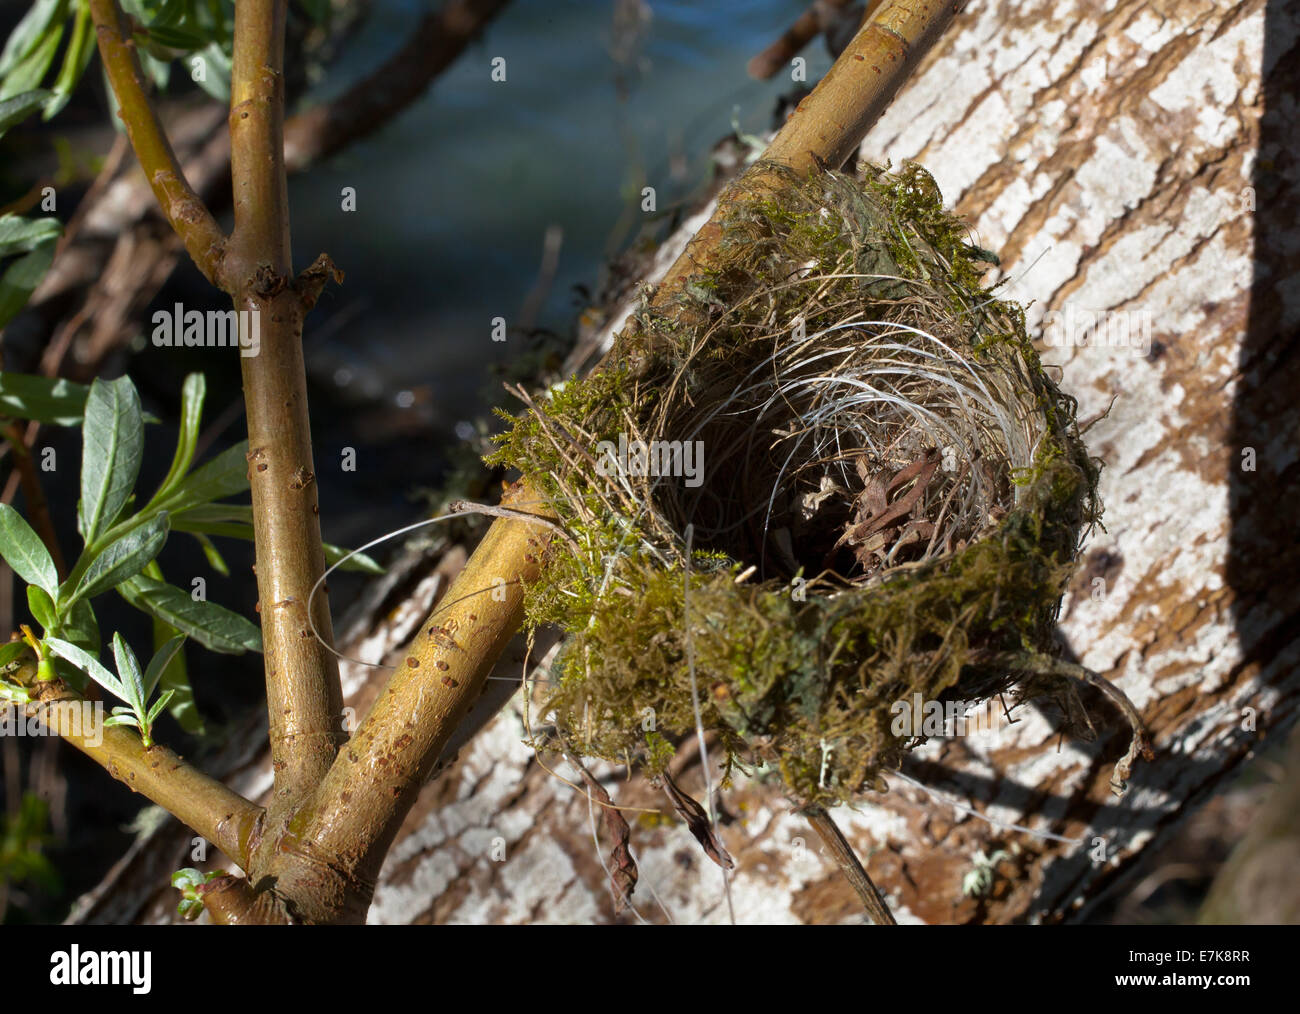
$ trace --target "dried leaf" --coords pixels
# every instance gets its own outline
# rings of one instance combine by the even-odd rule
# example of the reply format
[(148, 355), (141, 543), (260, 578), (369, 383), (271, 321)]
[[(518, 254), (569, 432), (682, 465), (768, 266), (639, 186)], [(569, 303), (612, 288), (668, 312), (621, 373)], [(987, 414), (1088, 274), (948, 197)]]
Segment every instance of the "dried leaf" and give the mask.
[[(939, 462), (938, 450), (930, 449), (887, 481), (882, 474), (871, 475), (865, 458), (858, 458), (856, 468), (865, 485), (857, 500), (857, 508), (854, 518), (836, 544), (836, 548), (846, 544), (854, 550), (855, 558), (864, 568), (871, 571), (875, 555), (885, 556), (899, 539), (900, 527), (898, 523), (913, 513), (924, 494)], [(914, 479), (913, 487), (890, 504), (887, 496)], [(912, 529), (910, 541), (928, 536), (934, 531), (931, 526), (929, 535), (919, 528)], [(910, 525), (901, 529), (907, 533)]]
[(707, 814), (703, 806), (680, 789), (666, 772), (660, 776), (666, 792), (676, 812), (686, 823), (690, 831), (700, 844), (708, 857), (719, 866), (729, 870), (735, 868), (735, 863), (712, 828)]
[(601, 804), (601, 822), (606, 833), (614, 844), (611, 854), (612, 868), (610, 875), (615, 897), (615, 912), (620, 913), (629, 906), (639, 875), (638, 869), (629, 849), (630, 837), (630, 828), (620, 811), (614, 806), (608, 793), (585, 767), (574, 762), (590, 789), (596, 801)]

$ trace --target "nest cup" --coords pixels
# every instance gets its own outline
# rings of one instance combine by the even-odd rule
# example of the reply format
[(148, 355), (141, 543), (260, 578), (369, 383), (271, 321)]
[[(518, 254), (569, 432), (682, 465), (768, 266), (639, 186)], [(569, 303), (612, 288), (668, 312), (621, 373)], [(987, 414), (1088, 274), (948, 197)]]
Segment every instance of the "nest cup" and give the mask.
[(517, 467), (548, 496), (577, 547), (558, 552), (525, 602), (532, 623), (559, 623), (569, 634), (542, 709), (565, 748), (659, 772), (673, 756), (672, 741), (694, 728), (697, 701), (703, 726), (718, 733), (728, 766), (778, 770), (792, 795), (804, 803), (835, 804), (874, 786), (922, 738), (898, 726), (899, 702), (985, 699), (1008, 690), (1023, 698), (1060, 689), (1060, 680), (1040, 666), (1083, 530), (1098, 517), (1097, 470), (1078, 437), (1074, 403), (1047, 378), (1025, 332), (1022, 310), (993, 297), (979, 279), (995, 258), (972, 244), (923, 168), (868, 169), (865, 181), (821, 169), (807, 178), (761, 163), (729, 193), (717, 265), (695, 273), (668, 307), (644, 303), (602, 370), (551, 389), (504, 433), (494, 460)]

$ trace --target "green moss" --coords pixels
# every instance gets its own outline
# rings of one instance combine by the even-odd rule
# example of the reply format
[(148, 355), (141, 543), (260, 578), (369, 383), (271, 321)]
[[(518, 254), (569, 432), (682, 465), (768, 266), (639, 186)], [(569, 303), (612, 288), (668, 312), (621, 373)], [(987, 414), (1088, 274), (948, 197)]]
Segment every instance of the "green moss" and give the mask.
[[(766, 765), (777, 771), (798, 800), (834, 804), (872, 787), (917, 741), (891, 732), (891, 705), (915, 694), (980, 699), (1013, 688), (1025, 696), (1043, 691), (1044, 681), (1005, 666), (1015, 653), (1046, 650), (1083, 529), (1098, 518), (1097, 469), (1077, 436), (1074, 403), (1047, 378), (1026, 334), (1022, 309), (994, 299), (979, 281), (990, 255), (967, 242), (967, 228), (945, 210), (932, 178), (912, 165), (895, 174), (874, 169), (863, 184), (829, 172), (802, 179), (773, 167), (748, 201), (743, 189), (722, 229), (728, 266), (696, 277), (684, 290), (685, 316), (644, 307), (616, 344), (612, 367), (548, 392), (503, 435), (492, 463), (516, 467), (542, 488), (582, 551), (557, 553), (524, 602), (531, 624), (560, 624), (568, 633), (543, 710), (584, 754), (637, 763), (653, 774), (672, 758), (665, 737), (686, 736), (694, 727), (693, 676), (705, 727), (718, 733), (728, 766)], [(595, 445), (623, 433), (655, 432), (654, 425), (731, 393), (784, 333), (821, 331), (849, 318), (898, 320), (931, 326), (988, 375), (1014, 379), (1017, 412), (1034, 414), (1034, 457), (1003, 476), (1011, 500), (1004, 516), (977, 539), (926, 562), (856, 584), (802, 583), (802, 573), (737, 582), (756, 561), (729, 544), (696, 545), (688, 557), (684, 535), (654, 481), (622, 483), (595, 468)]]

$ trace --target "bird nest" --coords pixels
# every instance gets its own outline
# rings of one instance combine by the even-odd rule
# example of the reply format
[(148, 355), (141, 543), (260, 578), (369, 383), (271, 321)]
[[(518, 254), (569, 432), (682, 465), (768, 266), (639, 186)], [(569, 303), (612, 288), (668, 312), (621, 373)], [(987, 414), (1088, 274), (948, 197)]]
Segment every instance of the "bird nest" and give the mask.
[(546, 391), (503, 434), (494, 461), (517, 467), (549, 500), (571, 540), (557, 551), (525, 600), (531, 623), (559, 623), (569, 634), (543, 706), (553, 734), (585, 754), (661, 772), (673, 755), (672, 740), (699, 726), (716, 734), (729, 767), (778, 769), (792, 795), (806, 803), (834, 804), (875, 786), (921, 738), (893, 722), (899, 701), (981, 701), (1010, 690), (1019, 699), (1059, 690), (1062, 679), (1049, 660), (1054, 622), (1083, 532), (1098, 518), (1097, 469), (1078, 436), (1074, 403), (1046, 376), (1026, 333), (1021, 308), (994, 298), (979, 280), (993, 256), (971, 244), (924, 169), (911, 165), (896, 173), (871, 168), (864, 181), (822, 169), (806, 177), (766, 165), (737, 185), (722, 223), (721, 266), (695, 273), (666, 307), (645, 301), (602, 370)]

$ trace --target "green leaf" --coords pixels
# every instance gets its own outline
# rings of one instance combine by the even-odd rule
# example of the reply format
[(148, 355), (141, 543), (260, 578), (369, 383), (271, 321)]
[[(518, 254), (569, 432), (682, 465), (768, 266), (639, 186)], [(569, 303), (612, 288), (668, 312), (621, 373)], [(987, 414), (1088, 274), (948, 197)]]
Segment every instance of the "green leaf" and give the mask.
[(143, 684), (144, 694), (143, 699), (148, 700), (158, 686), (165, 671), (181, 648), (185, 640), (185, 635), (177, 635), (169, 640), (158, 649), (149, 664), (145, 673)]
[[(367, 554), (358, 552), (347, 560), (340, 569), (344, 571), (354, 571), (378, 575), (385, 572), (383, 567)], [(344, 548), (332, 544), (324, 543), (323, 548), (327, 566), (332, 566), (345, 556), (349, 551)]]
[(168, 495), (190, 469), (196, 449), (206, 388), (204, 374), (192, 373), (185, 378), (182, 391), (182, 405), (180, 427), (177, 446), (169, 471), (151, 501), (155, 503)]
[(222, 537), (238, 538), (249, 541), (255, 540), (255, 532), (251, 525), (239, 523), (211, 522), (196, 520), (191, 517), (192, 511), (187, 510), (184, 514), (177, 515), (174, 524), (175, 530), (193, 534), (203, 534)]
[(169, 530), (169, 516), (163, 511), (148, 523), (127, 533), (104, 549), (89, 565), (76, 589), (69, 598), (61, 603), (64, 609), (80, 600), (92, 598), (138, 575), (143, 568), (156, 557), (166, 540)]
[(202, 872), (194, 868), (184, 868), (173, 873), (171, 877), (171, 883), (173, 887), (182, 890), (188, 888), (193, 889), (204, 882), (204, 876)]
[(120, 632), (114, 632), (112, 646), (120, 684), (129, 696), (123, 698), (137, 714), (142, 716), (145, 711), (144, 679), (139, 667), (138, 660), (134, 653), (121, 636)]
[(115, 676), (95, 658), (80, 648), (70, 643), (54, 637), (46, 637), (42, 643), (105, 689), (124, 701), (128, 699), (126, 690)]
[(0, 678), (0, 701), (20, 705), (30, 703), (31, 699), (29, 692), (23, 687)]
[(65, 25), (61, 22), (45, 33), (27, 54), (9, 70), (0, 86), (0, 101), (37, 88), (45, 77), (55, 57), (64, 33)]
[(199, 533), (191, 533), (200, 545), (209, 565), (222, 576), (229, 577), (230, 573), (229, 568), (224, 559), (213, 543), (206, 535)]
[(204, 464), (183, 479), (159, 504), (176, 513), (205, 505), (213, 501), (245, 491), (249, 486), (248, 478), (247, 441), (241, 441)]
[(245, 650), (262, 651), (261, 636), (258, 628), (242, 616), (215, 603), (195, 599), (183, 590), (140, 574), (122, 585), (117, 590), (134, 606), (190, 636), (210, 650), (228, 654), (242, 654)]
[(84, 692), (89, 681), (86, 673), (67, 660), (52, 653), (47, 653), (47, 659), (54, 671), (55, 675), (79, 692)]
[(16, 704), (26, 704), (31, 702), (31, 696), (27, 689), (22, 686), (0, 678), (0, 700)]
[(47, 33), (66, 18), (68, 0), (36, 0), (12, 32), (0, 57), (0, 79), (6, 75), (38, 46)]
[(145, 48), (137, 47), (137, 53), (142, 68), (148, 76), (158, 91), (165, 91), (170, 77), (170, 58), (160, 59), (148, 50), (146, 42)]
[[(173, 529), (191, 534), (238, 538), (250, 541), (255, 539), (255, 531), (252, 525), (252, 508), (248, 505), (224, 504), (213, 504), (182, 509), (184, 513), (177, 513), (173, 519)], [(341, 570), (383, 575), (385, 569), (366, 553), (357, 553), (342, 565)], [(323, 549), (327, 565), (332, 566), (344, 557), (349, 551), (333, 544), (323, 543)]]
[(108, 120), (113, 126), (116, 132), (124, 137), (126, 136), (126, 130), (125, 123), (120, 114), (121, 108), (108, 76), (106, 68), (101, 59), (99, 66), (99, 71), (101, 79), (102, 92), (105, 96), (107, 106)]
[(0, 415), (36, 421), (47, 424), (63, 426), (77, 426), (81, 424), (90, 387), (60, 378), (56, 379), (12, 372), (0, 372)]
[(143, 421), (138, 394), (129, 378), (124, 376), (108, 383), (98, 378), (92, 383), (86, 405), (83, 432), (83, 452), (79, 522), (84, 539), (89, 546), (117, 517), (133, 489), (139, 471), (143, 449)]
[(215, 876), (222, 875), (220, 870), (205, 874), (197, 869), (186, 868), (173, 873), (171, 880), (172, 886), (179, 890), (182, 895), (177, 911), (184, 918), (191, 921), (198, 918), (205, 907), (197, 890), (199, 886), (212, 880)]
[(82, 599), (74, 603), (70, 610), (62, 617), (62, 634), (66, 640), (92, 653), (97, 653), (100, 646), (100, 632), (94, 612), (88, 600)]
[(50, 595), (41, 588), (33, 584), (27, 586), (27, 596), (29, 609), (46, 634), (56, 631), (59, 625), (57, 612), (53, 600)]
[(168, 49), (181, 51), (187, 53), (203, 48), (208, 43), (203, 37), (193, 32), (182, 29), (159, 25), (155, 23), (146, 29), (149, 42)]
[(57, 595), (58, 578), (54, 563), (43, 542), (17, 510), (6, 504), (0, 504), (0, 553), (18, 576), (28, 584), (42, 589), (52, 598)]
[(190, 5), (184, 0), (161, 0), (155, 5), (157, 9), (154, 18), (150, 23), (150, 27), (161, 25), (175, 25), (181, 23), (191, 12), (186, 8)]
[(57, 218), (29, 219), (9, 213), (0, 217), (0, 256), (7, 256), (31, 251), (52, 238), (56, 238), (61, 234), (62, 226)]
[(4, 668), (17, 659), (23, 652), (27, 645), (21, 640), (11, 641), (0, 644), (0, 669)]
[(43, 121), (49, 121), (65, 106), (82, 77), (96, 46), (94, 27), (87, 0), (79, 0), (76, 13), (72, 38), (65, 53), (62, 65), (54, 87), (54, 93), (42, 116)]
[(203, 60), (205, 72), (201, 80), (196, 81), (200, 88), (213, 98), (228, 105), (230, 98), (231, 59), (217, 42), (213, 42), (198, 53), (192, 54), (186, 58), (187, 69), (193, 74), (195, 59)]
[(164, 692), (150, 708), (146, 717), (147, 723), (151, 728), (157, 717), (172, 698), (176, 691), (169, 689)]
[(43, 89), (36, 89), (19, 94), (0, 102), (0, 136), (19, 123), (53, 97), (53, 92)]
[(302, 5), (311, 21), (318, 25), (323, 24), (331, 17), (332, 9), (330, 0), (301, 0)]
[(127, 707), (113, 708), (112, 714), (103, 723), (105, 727), (122, 726), (128, 726), (140, 729), (140, 722), (131, 708)]
[(58, 240), (49, 239), (24, 256), (10, 264), (0, 279), (0, 328), (4, 328), (27, 304), (32, 294), (46, 274), (52, 262)]
[(250, 504), (212, 503), (185, 509), (184, 518), (190, 521), (206, 524), (213, 523), (232, 522), (251, 527), (252, 523), (252, 508)]
[[(206, 731), (203, 717), (198, 710), (188, 676), (184, 650), (178, 650), (163, 670), (159, 686), (170, 695), (167, 710), (186, 732), (196, 735), (203, 735)], [(154, 623), (154, 638), (156, 644), (169, 633), (175, 633), (175, 628), (155, 618)]]

